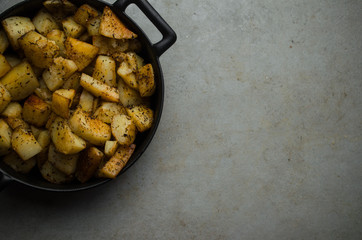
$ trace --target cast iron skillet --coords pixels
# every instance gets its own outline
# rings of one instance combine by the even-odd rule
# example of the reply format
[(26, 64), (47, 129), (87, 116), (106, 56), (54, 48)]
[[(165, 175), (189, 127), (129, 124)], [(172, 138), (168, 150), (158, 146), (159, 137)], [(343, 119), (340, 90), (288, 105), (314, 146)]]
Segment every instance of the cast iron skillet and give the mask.
[[(103, 1), (91, 0), (72, 0), (70, 1), (79, 6), (86, 3), (101, 11), (103, 10), (104, 6), (109, 6), (128, 27), (138, 35), (138, 39), (141, 41), (143, 49), (140, 55), (146, 60), (144, 61), (152, 64), (154, 71), (157, 88), (152, 100), (152, 108), (154, 111), (154, 123), (151, 129), (141, 134), (138, 133), (135, 143), (137, 147), (130, 160), (121, 172), (121, 174), (135, 163), (146, 149), (154, 136), (160, 120), (163, 106), (164, 96), (164, 82), (161, 67), (159, 61), (159, 57), (170, 47), (176, 42), (176, 34), (155, 10), (146, 0), (118, 0), (112, 5)], [(21, 174), (16, 172), (9, 167), (0, 159), (0, 191), (9, 183), (15, 181), (34, 188), (49, 191), (54, 191), (63, 192), (85, 190), (106, 183), (110, 179), (94, 179), (86, 183), (82, 184), (76, 181), (70, 184), (58, 185), (50, 183), (43, 179), (37, 169), (33, 169), (29, 174)], [(124, 11), (131, 4), (135, 4), (156, 27), (164, 37), (159, 42), (152, 44), (143, 31), (126, 15)], [(16, 15), (33, 17), (41, 7), (44, 0), (27, 0), (18, 4), (7, 10), (0, 15), (0, 20)]]

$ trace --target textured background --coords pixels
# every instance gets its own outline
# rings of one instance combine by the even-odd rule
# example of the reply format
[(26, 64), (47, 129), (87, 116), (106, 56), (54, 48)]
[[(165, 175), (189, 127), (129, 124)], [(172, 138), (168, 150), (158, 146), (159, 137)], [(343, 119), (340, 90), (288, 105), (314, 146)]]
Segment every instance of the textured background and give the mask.
[[(114, 181), (101, 187), (83, 192), (60, 194), (42, 192), (14, 184), (0, 193), (0, 239), (213, 239), (362, 239), (362, 0), (301, 0), (297, 1), (279, 0), (207, 0), (193, 1), (150, 0), (150, 2), (174, 29), (178, 35), (178, 42), (161, 57), (166, 89), (163, 117), (153, 142), (143, 156), (131, 169)], [(134, 7), (126, 11), (157, 41), (160, 36)], [(0, 0), (2, 10), (16, 2)]]

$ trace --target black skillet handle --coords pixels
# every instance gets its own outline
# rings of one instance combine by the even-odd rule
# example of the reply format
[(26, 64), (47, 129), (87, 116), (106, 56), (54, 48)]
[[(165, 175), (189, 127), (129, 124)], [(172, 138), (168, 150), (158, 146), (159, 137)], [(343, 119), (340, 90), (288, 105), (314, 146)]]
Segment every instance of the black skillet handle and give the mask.
[(169, 48), (175, 43), (177, 38), (176, 34), (173, 30), (158, 13), (146, 0), (118, 0), (112, 5), (117, 9), (124, 12), (127, 7), (132, 3), (136, 5), (146, 16), (155, 26), (161, 33), (163, 37), (160, 41), (154, 44), (153, 46), (156, 52), (157, 56), (160, 56)]
[(11, 178), (1, 172), (0, 173), (0, 193), (10, 182), (14, 181)]

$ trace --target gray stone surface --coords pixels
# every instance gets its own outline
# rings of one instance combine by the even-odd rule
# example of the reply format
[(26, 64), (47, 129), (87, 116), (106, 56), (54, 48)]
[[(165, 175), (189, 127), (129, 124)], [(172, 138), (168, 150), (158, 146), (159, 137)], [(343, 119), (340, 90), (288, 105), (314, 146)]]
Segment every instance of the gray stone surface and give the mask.
[[(15, 184), (10, 186), (0, 193), (0, 239), (232, 239), (362, 239), (362, 233), (362, 0), (302, 0), (298, 1), (276, 0), (227, 0), (191, 1), (149, 0), (179, 35), (177, 43), (161, 57), (166, 89), (164, 110), (159, 129), (151, 145), (142, 157), (131, 169), (114, 181), (101, 187), (83, 192), (60, 194), (37, 191)], [(151, 26), (139, 16), (138, 11), (131, 9), (129, 15), (145, 26)], [(5, 8), (15, 2), (1, 0), (1, 9)], [(159, 33), (150, 32), (152, 39), (159, 39)]]

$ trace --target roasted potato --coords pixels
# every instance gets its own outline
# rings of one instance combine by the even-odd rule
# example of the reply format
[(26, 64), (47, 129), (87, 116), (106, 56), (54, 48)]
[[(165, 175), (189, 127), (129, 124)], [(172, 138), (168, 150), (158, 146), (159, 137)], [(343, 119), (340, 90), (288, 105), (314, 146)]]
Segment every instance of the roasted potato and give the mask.
[(120, 96), (118, 91), (117, 88), (111, 87), (105, 83), (102, 82), (90, 76), (83, 73), (81, 76), (80, 83), (81, 86), (96, 97), (100, 97), (104, 100), (112, 102), (119, 102), (119, 98)]
[(26, 174), (27, 173), (28, 173), (33, 169), (36, 164), (36, 162), (35, 158), (31, 158), (25, 161), (20, 158), (17, 154), (16, 152), (12, 151), (10, 153), (3, 158), (4, 163), (11, 167), (13, 169), (17, 172)]
[(0, 83), (0, 113), (5, 110), (8, 105), (9, 104), (11, 100), (11, 96), (9, 92), (5, 87), (4, 85)]
[(31, 95), (24, 103), (22, 114), (24, 121), (25, 121), (37, 127), (41, 127), (45, 125), (51, 112), (51, 106), (43, 100), (37, 96), (35, 95)]
[(66, 17), (62, 22), (63, 29), (67, 37), (77, 38), (81, 36), (86, 30), (86, 28), (80, 24), (79, 24), (75, 21), (73, 17)]
[(100, 146), (104, 145), (106, 141), (111, 140), (111, 128), (105, 123), (97, 119), (92, 119), (88, 114), (88, 113), (79, 108), (78, 108), (69, 119), (69, 124), (72, 131), (79, 136), (84, 139), (95, 145)]
[(143, 132), (147, 130), (152, 127), (153, 121), (153, 110), (143, 105), (138, 105), (140, 106), (134, 106), (131, 108), (126, 108), (127, 113), (135, 124), (139, 132)]
[(40, 172), (43, 177), (43, 178), (52, 183), (57, 184), (62, 184), (71, 182), (74, 178), (74, 176), (72, 175), (68, 175), (62, 172), (55, 167), (49, 160), (45, 160), (45, 162), (43, 162), (39, 168)]
[(82, 71), (83, 69), (89, 65), (96, 56), (98, 52), (99, 48), (95, 46), (85, 42), (78, 40), (74, 38), (68, 37), (66, 41), (65, 40), (65, 45), (66, 53), (67, 57), (75, 62), (78, 68), (78, 71)]
[(18, 39), (28, 32), (36, 30), (35, 29), (35, 27), (30, 18), (17, 16), (12, 16), (14, 17), (9, 17), (3, 20), (2, 23), (3, 26), (11, 45), (14, 50), (18, 50), (20, 47), (19, 42), (18, 44)]
[(136, 137), (137, 130), (135, 125), (130, 117), (126, 115), (120, 114), (114, 116), (111, 123), (112, 133), (115, 138), (118, 142), (119, 144), (124, 145), (129, 145), (133, 143)]
[(58, 45), (59, 49), (59, 55), (63, 57), (65, 57), (65, 45), (64, 45), (66, 40), (66, 36), (64, 32), (58, 29), (55, 29), (51, 31), (45, 36), (50, 40), (52, 40)]
[(1, 53), (0, 56), (0, 78), (5, 75), (9, 70), (10, 72), (11, 66), (6, 59), (5, 56), (4, 57)]
[(83, 89), (82, 93), (80, 97), (79, 106), (82, 110), (88, 113), (92, 113), (93, 109), (94, 96), (87, 91), (88, 90)]
[(70, 76), (64, 83), (62, 87), (64, 89), (73, 89), (77, 91), (80, 87), (80, 81), (81, 73), (77, 72), (76, 72)]
[(113, 116), (121, 114), (127, 114), (125, 108), (122, 106), (116, 103), (110, 102), (103, 102), (95, 111), (93, 115), (93, 117), (102, 121), (109, 124), (113, 121), (112, 120)]
[(9, 41), (4, 30), (0, 30), (0, 54), (3, 54), (8, 47), (9, 45)]
[(95, 66), (92, 77), (102, 82), (103, 82), (112, 87), (117, 87), (116, 72), (116, 62), (111, 57), (102, 55), (99, 55), (96, 60)]
[(5, 117), (16, 118), (21, 118), (22, 116), (22, 106), (17, 102), (10, 102), (7, 106), (5, 110), (3, 111), (2, 111), (1, 115)]
[(146, 64), (146, 65), (142, 67), (138, 70), (137, 77), (138, 87), (141, 97), (149, 97), (153, 95), (155, 91), (156, 87), (154, 76), (153, 68), (151, 64)]
[(79, 156), (79, 154), (75, 154), (67, 155), (61, 153), (57, 151), (55, 146), (52, 143), (49, 147), (48, 157), (48, 161), (53, 164), (55, 168), (56, 168), (65, 174), (68, 175), (74, 174), (76, 170), (77, 163)]
[(32, 20), (36, 30), (41, 34), (45, 36), (47, 36), (48, 33), (55, 29), (60, 29), (56, 21), (53, 17), (47, 10), (43, 8), (37, 14)]
[(132, 106), (139, 105), (144, 103), (144, 100), (140, 95), (138, 91), (130, 87), (121, 79), (119, 79), (118, 82), (118, 88), (120, 100), (123, 106), (127, 107)]
[(6, 155), (6, 154), (10, 153), (11, 147), (11, 143), (12, 131), (8, 124), (2, 119), (0, 119), (0, 156)]
[(98, 11), (94, 8), (90, 6), (87, 4), (82, 4), (77, 10), (74, 15), (74, 20), (79, 24), (86, 26), (89, 21), (99, 15)]
[(89, 180), (94, 175), (103, 159), (104, 155), (101, 151), (94, 147), (91, 147), (82, 153), (78, 161), (77, 169), (75, 175), (78, 180), (83, 183)]
[(119, 145), (117, 141), (106, 141), (104, 149), (104, 154), (109, 158), (113, 156), (118, 148)]
[(53, 112), (64, 118), (68, 119), (70, 114), (70, 106), (71, 106), (76, 93), (77, 92), (73, 89), (58, 89), (53, 93), (52, 102), (52, 108)]
[(41, 68), (46, 68), (50, 66), (53, 62), (53, 58), (57, 57), (59, 54), (59, 48), (55, 41), (50, 40), (35, 31), (31, 31), (20, 37), (18, 41), (20, 46), (23, 50), (26, 57), (34, 66)]
[(126, 164), (132, 155), (134, 151), (136, 146), (133, 144), (129, 146), (125, 145), (120, 146), (112, 157), (100, 167), (96, 174), (99, 177), (111, 178), (115, 178), (120, 172)]
[(86, 25), (87, 31), (90, 36), (100, 35), (99, 34), (99, 29), (101, 18), (102, 17), (98, 16), (96, 17), (95, 17), (88, 21)]
[(27, 160), (33, 157), (43, 150), (42, 149), (42, 148), (33, 135), (30, 130), (25, 129), (21, 127), (17, 127), (13, 132), (11, 141), (13, 150), (20, 156), (23, 161)]
[(51, 136), (49, 131), (47, 130), (40, 130), (40, 131), (37, 137), (36, 137), (38, 142), (41, 146), (44, 150), (45, 149), (50, 145), (51, 141)]
[(26, 129), (30, 129), (30, 127), (21, 117), (17, 118), (19, 117), (9, 117), (4, 120), (7, 122), (7, 123), (13, 130), (19, 127)]

